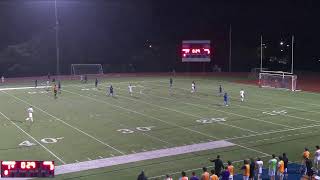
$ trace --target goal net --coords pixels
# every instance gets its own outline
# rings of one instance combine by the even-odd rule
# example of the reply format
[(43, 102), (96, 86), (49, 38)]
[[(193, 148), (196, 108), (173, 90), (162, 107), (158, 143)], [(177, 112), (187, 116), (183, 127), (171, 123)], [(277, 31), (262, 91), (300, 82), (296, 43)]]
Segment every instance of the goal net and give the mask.
[(103, 69), (101, 64), (71, 64), (71, 75), (92, 75), (103, 74)]
[(297, 76), (293, 74), (279, 71), (261, 71), (263, 72), (259, 73), (259, 86), (262, 87), (266, 87), (283, 89), (292, 90), (290, 91), (295, 91), (296, 89), (297, 80)]

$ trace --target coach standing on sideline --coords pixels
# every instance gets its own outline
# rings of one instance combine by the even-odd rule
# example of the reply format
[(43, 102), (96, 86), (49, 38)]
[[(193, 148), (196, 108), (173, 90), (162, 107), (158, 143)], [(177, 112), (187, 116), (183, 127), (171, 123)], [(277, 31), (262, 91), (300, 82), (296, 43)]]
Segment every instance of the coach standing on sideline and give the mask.
[(217, 158), (213, 160), (209, 159), (210, 162), (214, 162), (214, 166), (216, 175), (219, 177), (220, 177), (221, 172), (224, 167), (222, 160), (220, 159), (220, 155), (217, 155)]

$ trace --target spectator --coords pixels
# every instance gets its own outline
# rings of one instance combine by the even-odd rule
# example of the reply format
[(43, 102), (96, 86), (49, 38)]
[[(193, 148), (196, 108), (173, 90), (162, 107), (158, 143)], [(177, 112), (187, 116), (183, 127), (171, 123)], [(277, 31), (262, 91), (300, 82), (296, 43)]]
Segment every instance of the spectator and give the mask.
[(211, 174), (213, 175), (210, 176), (210, 180), (219, 180), (219, 178), (216, 174), (215, 170), (211, 170)]
[(258, 180), (262, 180), (262, 176), (263, 162), (260, 158), (257, 158), (256, 164), (257, 176)]
[(244, 164), (241, 169), (243, 170), (243, 180), (249, 180), (250, 172), (250, 166), (247, 160), (244, 160)]
[(250, 180), (254, 180), (255, 175), (254, 172), (255, 166), (255, 162), (253, 158), (251, 158), (250, 161), (250, 173), (249, 178)]
[(281, 156), (279, 156), (278, 168), (278, 172), (279, 180), (283, 180), (284, 176), (284, 164), (283, 157)]
[(214, 162), (214, 167), (216, 175), (219, 177), (222, 169), (224, 169), (224, 166), (222, 160), (220, 159), (220, 155), (217, 155), (217, 158), (213, 160), (208, 159), (212, 162)]
[(185, 172), (183, 170), (181, 174), (182, 174), (182, 177), (179, 178), (179, 180), (188, 180), (188, 177), (187, 177)]
[(273, 153), (272, 157), (273, 158), (269, 160), (269, 174), (270, 180), (275, 180), (275, 175), (277, 163), (277, 159), (276, 161), (275, 156)]
[(209, 180), (209, 176), (210, 178), (208, 171), (207, 173), (207, 168), (205, 167), (203, 167), (203, 173), (201, 177), (201, 180)]
[(229, 180), (233, 180), (234, 172), (234, 167), (231, 162), (232, 161), (228, 161), (228, 167), (227, 165), (228, 169), (228, 170), (230, 173)]
[(227, 165), (225, 168), (225, 169), (221, 174), (221, 180), (229, 180), (230, 174), (228, 167)]
[(147, 176), (146, 178), (144, 171), (141, 171), (141, 172), (138, 177), (137, 180), (147, 180)]
[(283, 153), (283, 157), (284, 167), (285, 168), (284, 172), (285, 176), (285, 179), (288, 179), (288, 163), (289, 161), (287, 157), (286, 153)]
[(198, 180), (200, 179), (196, 176), (195, 172), (192, 172), (192, 178), (191, 176), (190, 180)]
[(165, 180), (173, 180), (171, 176), (167, 174)]
[(308, 158), (305, 159), (306, 173), (309, 178), (309, 180), (312, 180), (313, 173), (312, 166), (312, 161)]

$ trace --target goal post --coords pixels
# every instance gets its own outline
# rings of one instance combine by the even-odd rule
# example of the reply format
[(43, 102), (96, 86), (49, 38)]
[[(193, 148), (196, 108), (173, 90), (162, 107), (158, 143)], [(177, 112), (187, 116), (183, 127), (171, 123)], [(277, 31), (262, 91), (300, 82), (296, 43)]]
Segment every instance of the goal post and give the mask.
[(297, 79), (297, 75), (295, 75), (291, 73), (279, 71), (263, 71), (259, 73), (259, 86), (261, 87), (265, 87), (281, 89), (285, 89), (293, 91), (297, 90), (296, 89)]
[(101, 64), (71, 64), (71, 75), (75, 76), (80, 75), (98, 75), (103, 74), (103, 69)]

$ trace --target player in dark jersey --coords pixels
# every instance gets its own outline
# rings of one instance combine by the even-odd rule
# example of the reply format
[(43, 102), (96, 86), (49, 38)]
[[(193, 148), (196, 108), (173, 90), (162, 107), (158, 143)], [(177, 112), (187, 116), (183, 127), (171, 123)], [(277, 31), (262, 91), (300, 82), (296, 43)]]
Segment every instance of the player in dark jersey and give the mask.
[(219, 96), (222, 96), (223, 94), (222, 90), (222, 86), (220, 84), (219, 87)]
[(36, 89), (38, 85), (38, 81), (36, 80), (35, 80), (35, 87)]
[(59, 79), (58, 84), (58, 93), (61, 94), (61, 81)]
[(110, 94), (113, 98), (114, 94), (113, 87), (111, 84), (109, 88), (109, 92), (108, 96), (110, 96)]
[(98, 86), (98, 79), (96, 77), (95, 82), (95, 88), (99, 87)]
[(283, 153), (283, 157), (284, 167), (285, 172), (284, 170), (285, 179), (288, 179), (288, 163), (289, 161), (287, 156), (286, 153)]

